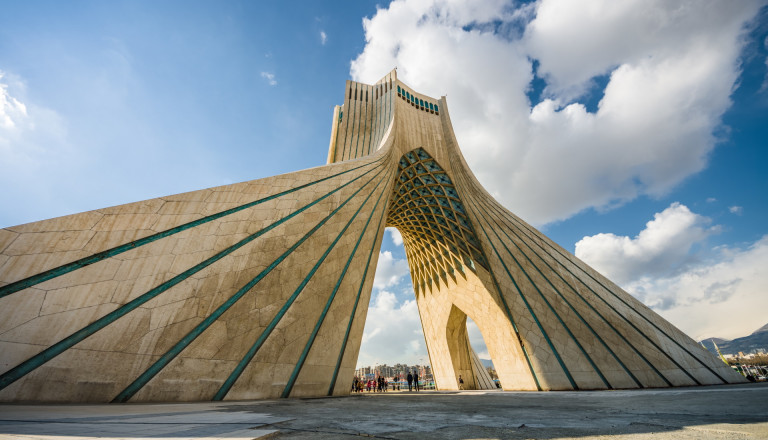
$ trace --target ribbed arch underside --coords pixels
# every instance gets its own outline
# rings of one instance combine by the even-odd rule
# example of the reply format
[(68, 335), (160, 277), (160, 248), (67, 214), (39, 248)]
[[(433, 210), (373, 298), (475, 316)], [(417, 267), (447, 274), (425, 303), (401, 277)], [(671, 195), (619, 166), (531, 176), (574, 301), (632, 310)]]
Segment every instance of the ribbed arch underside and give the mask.
[(487, 269), (486, 261), (457, 190), (443, 168), (421, 147), (404, 154), (398, 162), (398, 173), (392, 195), (387, 222), (388, 226), (397, 227), (403, 238), (414, 287), (416, 294), (448, 286), (449, 278), (455, 285), (458, 276), (465, 277), (465, 268), (475, 273), (476, 264)]

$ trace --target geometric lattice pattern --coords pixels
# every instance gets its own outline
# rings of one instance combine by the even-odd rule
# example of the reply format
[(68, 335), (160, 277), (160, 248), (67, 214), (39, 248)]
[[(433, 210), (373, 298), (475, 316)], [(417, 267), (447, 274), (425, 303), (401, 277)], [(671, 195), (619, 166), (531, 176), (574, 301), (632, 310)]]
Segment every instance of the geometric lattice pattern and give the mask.
[(445, 172), (424, 149), (418, 148), (403, 155), (398, 162), (398, 173), (386, 225), (396, 227), (402, 234), (409, 263), (415, 293), (430, 291), (442, 284), (447, 287), (449, 277), (456, 285), (458, 275), (466, 278), (464, 266), (475, 272), (476, 264), (488, 267), (457, 190)]

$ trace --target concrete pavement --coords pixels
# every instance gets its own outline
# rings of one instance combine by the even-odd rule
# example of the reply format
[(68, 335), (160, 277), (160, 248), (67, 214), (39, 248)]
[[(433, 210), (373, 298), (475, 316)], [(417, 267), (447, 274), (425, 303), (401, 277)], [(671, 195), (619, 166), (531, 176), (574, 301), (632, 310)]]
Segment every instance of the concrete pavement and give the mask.
[(394, 439), (525, 439), (529, 438), (560, 439), (574, 438), (583, 439), (768, 439), (768, 383), (756, 384), (660, 389), (578, 392), (514, 392), (496, 391), (368, 393), (340, 398), (306, 399), (283, 399), (270, 401), (169, 404), (43, 405), (0, 405), (0, 439), (64, 439), (69, 440), (99, 438), (162, 439), (242, 439), (265, 438), (292, 439), (329, 439), (363, 437)]

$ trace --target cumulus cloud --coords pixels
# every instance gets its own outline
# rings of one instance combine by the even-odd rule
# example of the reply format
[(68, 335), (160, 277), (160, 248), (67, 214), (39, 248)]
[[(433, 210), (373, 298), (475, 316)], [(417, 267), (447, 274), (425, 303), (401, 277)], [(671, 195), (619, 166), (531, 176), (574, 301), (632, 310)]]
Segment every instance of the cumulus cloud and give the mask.
[(618, 284), (624, 284), (644, 276), (655, 277), (669, 275), (691, 262), (690, 249), (720, 228), (709, 226), (710, 220), (692, 212), (684, 205), (676, 202), (660, 213), (654, 214), (654, 219), (646, 223), (646, 227), (636, 237), (618, 236), (607, 232), (582, 238), (575, 246), (575, 255)]
[[(765, 61), (766, 69), (766, 73), (762, 84), (760, 90), (762, 92), (768, 89), (768, 58), (767, 56)], [(763, 44), (764, 48), (768, 50), (768, 36), (764, 39)]]
[[(26, 211), (31, 212), (40, 217), (58, 209), (68, 203), (52, 196), (53, 191), (48, 183), (53, 179), (65, 185), (71, 178), (70, 173), (79, 172), (79, 168), (87, 159), (82, 153), (71, 148), (67, 140), (66, 125), (58, 113), (50, 109), (31, 103), (26, 97), (26, 84), (23, 78), (0, 70), (0, 187), (18, 189), (0, 193), (0, 206), (24, 206)], [(29, 207), (29, 199), (38, 200), (37, 206)], [(40, 179), (45, 175), (49, 179)]]
[(743, 207), (739, 206), (733, 206), (729, 207), (729, 212), (737, 215), (741, 215), (743, 211)]
[(647, 223), (645, 228), (633, 238), (611, 234), (599, 234), (581, 239), (576, 245), (576, 255), (615, 282), (695, 339), (714, 336), (731, 338), (743, 336), (766, 323), (765, 310), (768, 304), (765, 288), (768, 284), (768, 273), (764, 269), (768, 263), (768, 235), (746, 249), (734, 249), (723, 247), (711, 250), (706, 258), (694, 258), (695, 249), (704, 245), (707, 237), (718, 230), (710, 225), (708, 219), (692, 212), (684, 205), (674, 203)]
[(768, 263), (768, 234), (746, 249), (735, 249), (725, 248), (711, 261), (699, 264), (676, 276), (665, 278), (644, 277), (628, 284), (624, 287), (693, 338), (698, 340), (709, 337), (721, 337), (730, 339), (747, 335), (767, 322), (765, 311), (768, 307), (768, 296), (765, 291), (768, 284), (768, 273), (764, 270)]
[(29, 117), (27, 113), (26, 105), (21, 102), (15, 97), (10, 95), (8, 91), (8, 83), (9, 79), (4, 78), (8, 75), (4, 72), (0, 70), (0, 131), (0, 143), (7, 144), (9, 140), (5, 137), (10, 134), (11, 130), (19, 129), (18, 125), (25, 125)]
[(362, 343), (362, 347), (357, 363), (358, 367), (367, 366), (384, 363), (392, 365), (396, 363), (420, 364), (428, 362), (421, 324), (415, 299), (398, 302), (396, 295), (391, 292), (383, 290), (375, 293), (368, 310)]
[[(659, 195), (706, 166), (707, 157), (717, 142), (715, 135), (740, 72), (739, 65), (745, 23), (755, 16), (760, 6), (757, 2), (640, 1), (616, 2), (597, 0), (576, 3), (562, 0), (544, 0), (532, 5), (517, 6), (507, 1), (471, 2), (398, 0), (364, 21), (366, 47), (350, 66), (354, 79), (372, 84), (393, 67), (398, 65), (398, 77), (415, 89), (436, 97), (446, 93), (456, 135), (471, 167), (485, 187), (506, 206), (536, 225), (562, 219), (588, 208), (607, 209), (644, 194)], [(547, 83), (541, 96), (528, 97), (537, 75)], [(588, 110), (584, 103), (590, 92), (601, 95), (595, 112)], [(597, 78), (607, 78), (605, 89), (593, 91)]]
[(325, 45), (327, 41), (327, 35), (324, 31), (320, 31), (320, 40), (322, 45)]
[(387, 227), (389, 228), (384, 229), (389, 232), (391, 240), (395, 246), (399, 246), (403, 245), (403, 239), (401, 233), (396, 228), (392, 227)]
[(409, 275), (409, 268), (406, 260), (394, 257), (392, 253), (388, 251), (380, 252), (374, 279), (374, 288), (381, 289), (391, 286), (397, 285), (404, 277)]
[(265, 79), (270, 86), (274, 86), (278, 84), (273, 73), (262, 71), (261, 73), (261, 77)]

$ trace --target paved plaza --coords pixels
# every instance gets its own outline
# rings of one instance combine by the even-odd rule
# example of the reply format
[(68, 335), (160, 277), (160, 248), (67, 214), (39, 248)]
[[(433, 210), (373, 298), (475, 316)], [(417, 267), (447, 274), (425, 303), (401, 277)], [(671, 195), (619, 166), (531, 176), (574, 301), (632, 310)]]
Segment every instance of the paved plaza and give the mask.
[(685, 388), (581, 392), (514, 392), (496, 391), (368, 393), (347, 397), (211, 403), (62, 405), (0, 405), (0, 439), (82, 439), (105, 438), (146, 439), (329, 439), (362, 437), (388, 439), (525, 439), (529, 438), (560, 439), (572, 438), (581, 439), (768, 439), (768, 383)]

